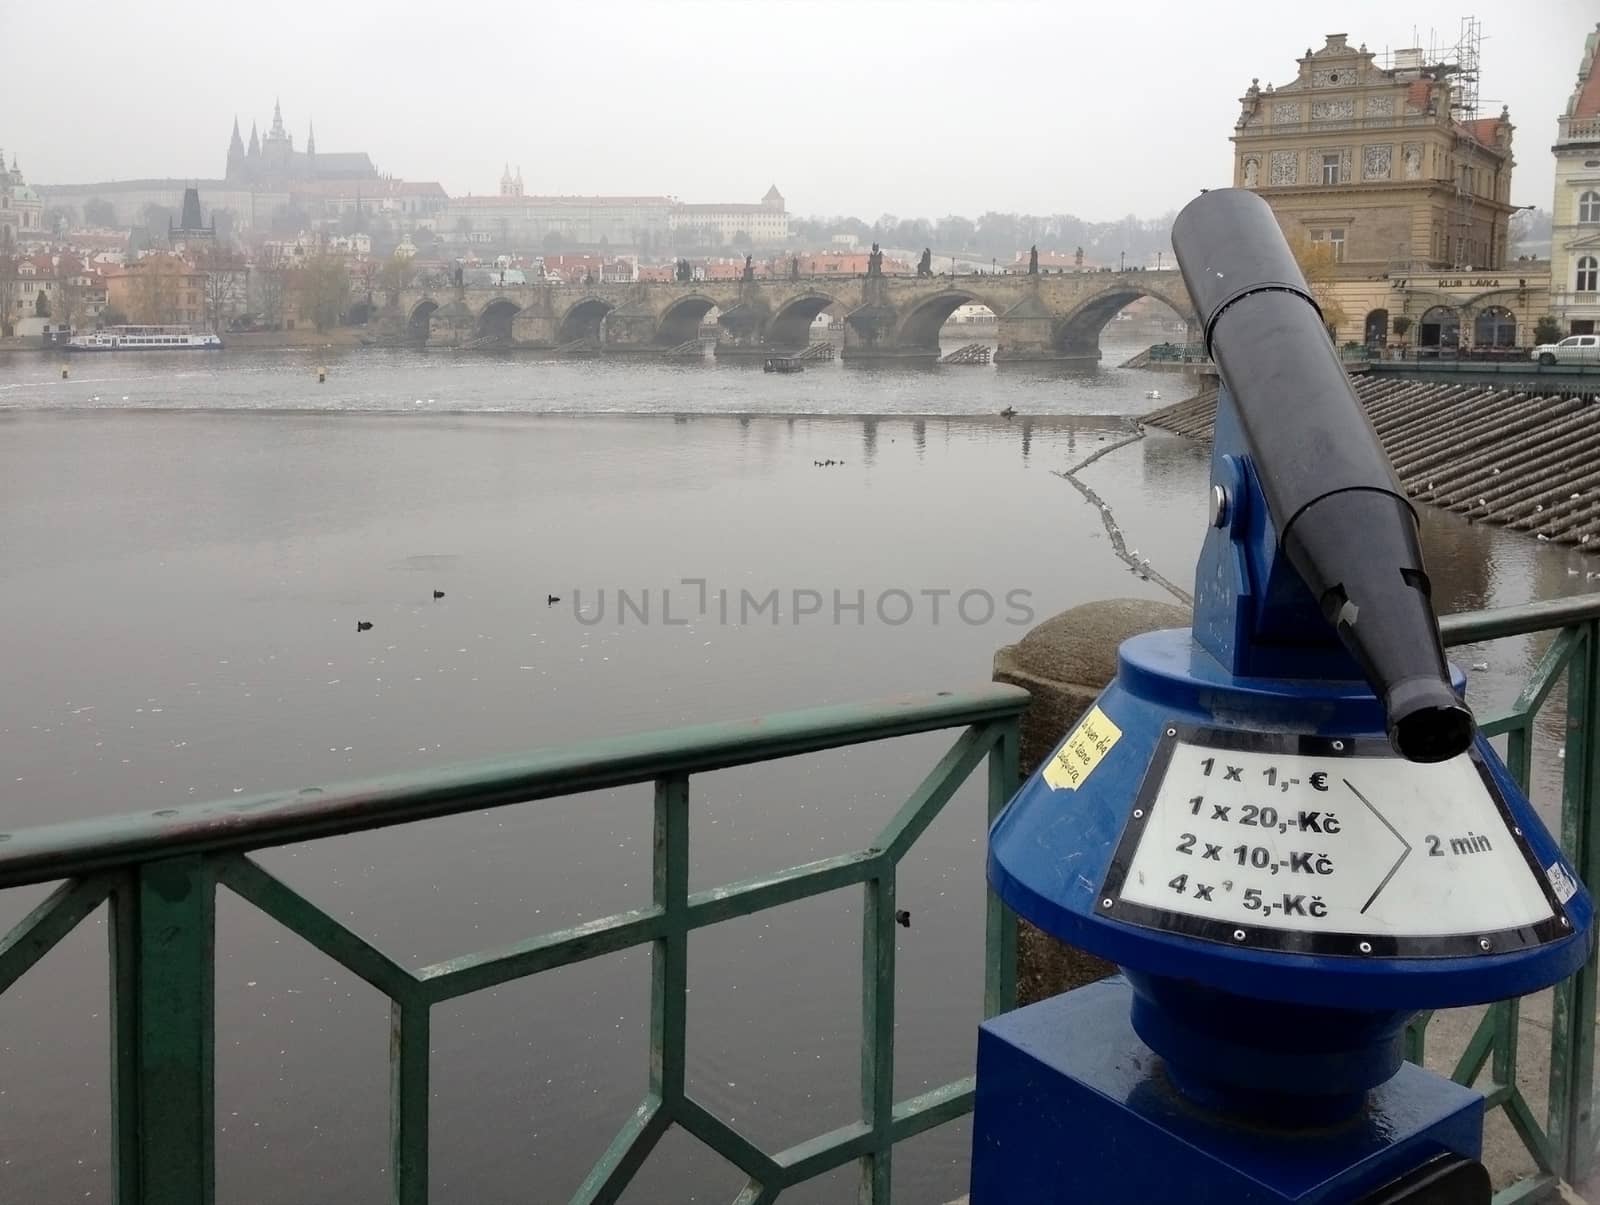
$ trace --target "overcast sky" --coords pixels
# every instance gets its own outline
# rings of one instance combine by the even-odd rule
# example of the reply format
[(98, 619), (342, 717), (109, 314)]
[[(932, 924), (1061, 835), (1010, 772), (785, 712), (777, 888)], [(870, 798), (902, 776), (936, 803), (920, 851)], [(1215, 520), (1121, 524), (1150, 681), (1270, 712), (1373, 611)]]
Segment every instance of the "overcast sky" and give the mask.
[[(35, 183), (152, 176), (221, 176), (233, 116), (267, 127), (276, 95), (299, 148), (314, 118), (319, 151), (367, 150), (382, 170), (410, 179), (438, 179), (451, 194), (496, 191), (502, 163), (520, 164), (528, 192), (662, 194), (698, 201), (756, 200), (776, 181), (793, 213), (925, 216), (998, 210), (1074, 213), (1089, 219), (1158, 215), (1230, 177), (1230, 133), (1248, 82), (1288, 82), (1298, 56), (1336, 31), (1374, 50), (1456, 40), (1462, 9), (1429, 1), (1348, 0), (1330, 17), (1300, 3), (1147, 0), (1143, 3), (904, 0), (595, 0), (591, 3), (277, 0), (269, 5), (210, 5), (162, 0), (30, 4), (0, 0), (0, 44), (7, 46), (0, 143)], [(1584, 37), (1599, 14), (1593, 0), (1540, 0), (1492, 9), (1483, 22), (1481, 112), (1509, 104), (1517, 128), (1513, 202), (1549, 208), (1555, 124), (1575, 80)]]

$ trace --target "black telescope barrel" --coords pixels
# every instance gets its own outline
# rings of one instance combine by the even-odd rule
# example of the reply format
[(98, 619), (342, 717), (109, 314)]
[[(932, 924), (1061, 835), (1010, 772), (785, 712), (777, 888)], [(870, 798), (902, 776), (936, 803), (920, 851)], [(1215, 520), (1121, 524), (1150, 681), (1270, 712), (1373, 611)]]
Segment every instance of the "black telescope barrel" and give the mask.
[(1172, 243), (1211, 355), (1234, 402), (1283, 552), (1308, 587), (1386, 709), (1389, 738), (1397, 752), (1412, 761), (1441, 761), (1465, 751), (1473, 735), (1473, 717), (1450, 683), (1421, 553), (1416, 517), (1349, 382), (1304, 277), (1268, 204), (1251, 191), (1227, 189), (1209, 191), (1187, 205), (1173, 224)]

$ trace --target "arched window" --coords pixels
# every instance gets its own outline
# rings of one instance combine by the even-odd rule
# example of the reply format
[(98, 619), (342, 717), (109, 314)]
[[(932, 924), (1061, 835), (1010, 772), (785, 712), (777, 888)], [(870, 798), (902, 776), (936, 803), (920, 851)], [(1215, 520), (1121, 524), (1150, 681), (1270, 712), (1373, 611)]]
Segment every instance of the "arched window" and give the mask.
[(1582, 194), (1579, 200), (1579, 223), (1600, 223), (1600, 192), (1590, 190)]
[(1369, 346), (1381, 346), (1386, 342), (1389, 329), (1389, 315), (1387, 310), (1379, 308), (1371, 311), (1367, 314), (1364, 324), (1364, 342)]
[(1597, 290), (1597, 284), (1600, 284), (1600, 262), (1593, 256), (1583, 256), (1577, 261), (1576, 280), (1576, 291), (1581, 292), (1592, 292)]
[(1429, 309), (1422, 315), (1418, 325), (1418, 347), (1425, 349), (1455, 350), (1459, 344), (1459, 314), (1454, 308), (1437, 306)]
[(1479, 347), (1490, 347), (1507, 348), (1516, 346), (1516, 317), (1506, 308), (1499, 306), (1490, 306), (1479, 313), (1474, 320), (1473, 343)]

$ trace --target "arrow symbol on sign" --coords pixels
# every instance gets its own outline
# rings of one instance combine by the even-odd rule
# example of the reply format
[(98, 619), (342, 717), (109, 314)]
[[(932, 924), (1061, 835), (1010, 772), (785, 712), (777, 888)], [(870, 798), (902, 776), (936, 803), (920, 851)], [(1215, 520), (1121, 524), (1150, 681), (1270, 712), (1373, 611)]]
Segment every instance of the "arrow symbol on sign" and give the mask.
[(1400, 867), (1412, 851), (1412, 847), (1400, 833), (1348, 779), (1343, 779), (1344, 783), (1379, 821), (1398, 839), (1404, 848), (1402, 853), (1362, 907), (1359, 913), (1364, 914), (1395, 875)]

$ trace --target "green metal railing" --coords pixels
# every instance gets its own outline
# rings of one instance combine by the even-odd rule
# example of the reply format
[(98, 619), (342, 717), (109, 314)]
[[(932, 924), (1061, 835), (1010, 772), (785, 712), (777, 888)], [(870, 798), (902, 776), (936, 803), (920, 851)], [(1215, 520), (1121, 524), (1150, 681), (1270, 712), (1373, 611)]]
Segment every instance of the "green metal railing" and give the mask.
[[(1534, 720), (1563, 676), (1566, 680), (1564, 757), (1560, 827), (1560, 842), (1592, 893), (1600, 884), (1600, 671), (1600, 596), (1587, 596), (1445, 617), (1440, 623), (1447, 645), (1454, 646), (1554, 630), (1554, 638), (1516, 700), (1503, 713), (1479, 716), (1479, 727), (1487, 736), (1505, 735), (1507, 767), (1526, 793), (1531, 781)], [(1580, 971), (1554, 989), (1547, 1118), (1541, 1127), (1518, 1082), (1520, 1000), (1490, 1005), (1452, 1071), (1453, 1079), (1484, 1091), (1487, 1109), (1502, 1109), (1537, 1166), (1538, 1173), (1497, 1193), (1496, 1205), (1545, 1199), (1559, 1179), (1577, 1183), (1590, 1171), (1596, 1151), (1593, 1113), (1597, 969), (1592, 946), (1590, 959)], [(1423, 1062), (1429, 1015), (1424, 1014), (1408, 1030), (1408, 1058)], [(1489, 1083), (1477, 1083), (1487, 1065)]]
[[(906, 1100), (894, 1100), (897, 865), (963, 783), (987, 761), (988, 818), (994, 819), (1018, 782), (1018, 718), (1029, 697), (1015, 686), (989, 685), (972, 690), (826, 708), (599, 742), (414, 776), (0, 834), (0, 888), (65, 880), (0, 941), (1, 993), (105, 901), (110, 905), (113, 1188), (118, 1205), (209, 1205), (214, 1195), (213, 1059), (215, 888), (226, 887), (387, 996), (391, 1010), (391, 1200), (416, 1205), (429, 1199), (429, 1020), (435, 1004), (641, 944), (651, 946), (649, 1088), (643, 1100), (572, 1199), (583, 1204), (616, 1201), (667, 1128), (676, 1123), (741, 1169), (748, 1178), (739, 1205), (765, 1205), (786, 1188), (858, 1162), (861, 1202), (889, 1205), (893, 1145), (971, 1111), (975, 1087), (970, 1076)], [(258, 865), (250, 851), (459, 813), (644, 782), (655, 785), (651, 905), (414, 970), (405, 968)], [(860, 1120), (776, 1153), (766, 1152), (695, 1100), (685, 1086), (688, 939), (696, 929), (854, 885), (863, 887)], [(690, 776), (697, 773), (952, 727), (965, 729), (866, 849), (702, 891), (689, 891)], [(992, 893), (987, 901), (984, 1009), (989, 1016), (1011, 1005), (1015, 990), (1016, 924)]]
[[(782, 1190), (856, 1161), (862, 1202), (888, 1205), (894, 1144), (971, 1111), (974, 1085), (969, 1076), (899, 1103), (894, 1100), (895, 868), (957, 790), (986, 761), (989, 818), (993, 819), (1018, 781), (1018, 719), (1028, 696), (1014, 687), (992, 685), (975, 690), (800, 712), (593, 743), (526, 757), (356, 785), (0, 833), (0, 888), (65, 880), (0, 941), (0, 993), (108, 900), (111, 933), (113, 1185), (119, 1205), (209, 1205), (213, 1195), (214, 906), (216, 885), (226, 887), (382, 992), (391, 1004), (391, 1199), (411, 1205), (428, 1200), (429, 1030), (432, 1006), (525, 977), (644, 944), (651, 947), (649, 1087), (646, 1096), (572, 1199), (582, 1203), (616, 1201), (663, 1133), (675, 1123), (739, 1167), (748, 1178), (738, 1205), (773, 1202)], [(418, 969), (406, 969), (269, 873), (248, 856), (256, 849), (646, 781), (654, 783), (653, 879), (650, 905)], [(775, 1154), (763, 1150), (693, 1099), (685, 1085), (688, 938), (694, 930), (856, 884), (863, 888), (860, 1119)], [(965, 729), (867, 849), (702, 891), (687, 889), (691, 774), (957, 726)], [(1547, 632), (1552, 642), (1519, 697), (1505, 713), (1480, 718), (1485, 733), (1506, 736), (1509, 768), (1526, 789), (1532, 764), (1534, 718), (1565, 676), (1566, 714), (1561, 839), (1591, 891), (1600, 882), (1600, 599), (1588, 597), (1447, 617), (1441, 625), (1451, 646)], [(1498, 1195), (1501, 1205), (1538, 1199), (1559, 1179), (1578, 1181), (1593, 1162), (1596, 967), (1592, 961), (1554, 992), (1548, 1115), (1541, 1126), (1518, 1083), (1519, 1001), (1490, 1007), (1453, 1071), (1457, 1081), (1474, 1084), (1488, 1067), (1487, 1103), (1505, 1111), (1540, 1172)], [(992, 894), (987, 901), (984, 1009), (990, 1015), (1011, 1005), (1015, 987), (1016, 925)], [(1422, 1060), (1428, 1017), (1410, 1030), (1409, 1056)]]
[[(1179, 344), (1167, 342), (1152, 345), (1148, 350), (1149, 362), (1158, 363), (1210, 364), (1211, 359), (1204, 343)], [(1378, 359), (1367, 346), (1348, 342), (1335, 348), (1341, 360), (1348, 363), (1362, 363)]]

